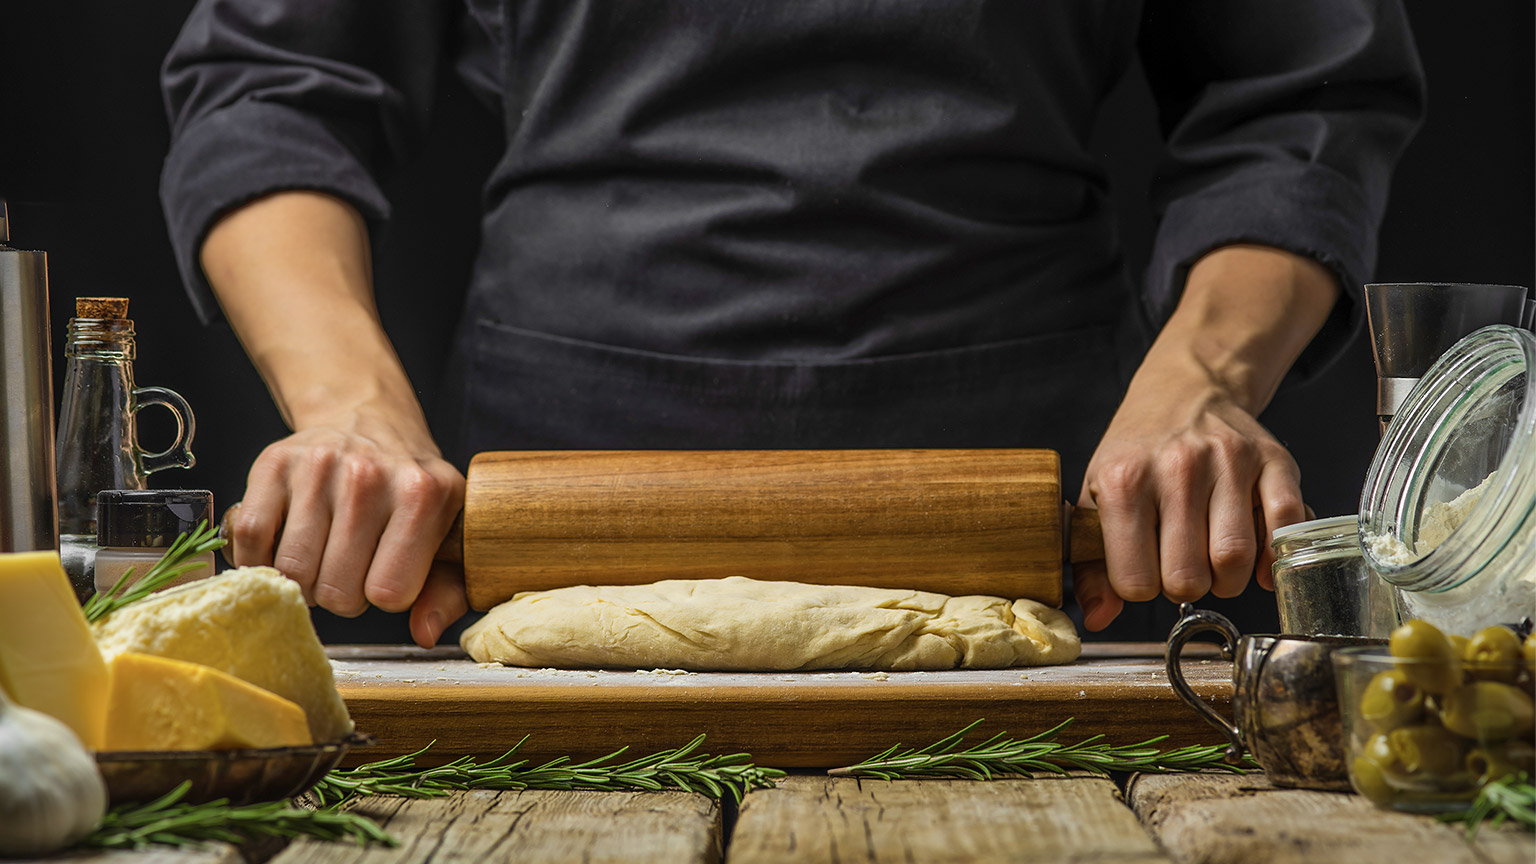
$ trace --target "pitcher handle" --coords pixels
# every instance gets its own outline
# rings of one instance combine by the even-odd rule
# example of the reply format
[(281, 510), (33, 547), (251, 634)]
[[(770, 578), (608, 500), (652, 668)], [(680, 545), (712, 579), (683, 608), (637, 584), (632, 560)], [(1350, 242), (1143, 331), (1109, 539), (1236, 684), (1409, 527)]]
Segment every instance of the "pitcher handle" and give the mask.
[(1232, 660), (1239, 635), (1237, 629), (1228, 618), (1214, 611), (1195, 609), (1189, 602), (1180, 605), (1181, 617), (1171, 630), (1166, 649), (1165, 662), (1168, 679), (1177, 696), (1204, 719), (1224, 734), (1230, 743), (1223, 757), (1227, 763), (1238, 764), (1245, 752), (1240, 729), (1219, 714), (1190, 688), (1184, 677), (1180, 663), (1182, 649), (1192, 636), (1201, 632), (1216, 632), (1223, 638), (1222, 655), (1224, 659)]
[(161, 405), (171, 411), (177, 422), (177, 438), (167, 449), (152, 454), (138, 448), (136, 440), (134, 444), (142, 475), (147, 475), (170, 468), (192, 468), (196, 461), (190, 446), (195, 434), (195, 417), (187, 401), (175, 391), (159, 387), (140, 387), (133, 390), (134, 412), (151, 405)]

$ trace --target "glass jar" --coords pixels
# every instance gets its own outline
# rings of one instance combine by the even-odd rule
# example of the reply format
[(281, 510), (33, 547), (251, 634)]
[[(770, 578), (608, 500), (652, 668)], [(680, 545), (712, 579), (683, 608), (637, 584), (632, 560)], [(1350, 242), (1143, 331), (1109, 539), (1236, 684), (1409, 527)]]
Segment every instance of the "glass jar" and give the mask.
[(1497, 324), (1474, 332), (1450, 348), (1412, 389), (1388, 427), (1368, 471), (1360, 502), (1359, 531), (1365, 560), (1399, 590), (1402, 617), (1426, 619), (1447, 632), (1468, 636), (1484, 626), (1536, 617), (1536, 375), (1536, 334)]
[(1396, 657), (1382, 648), (1350, 647), (1332, 652), (1351, 786), (1379, 807), (1421, 813), (1464, 811), (1487, 783), (1536, 768), (1536, 740), (1532, 736), (1532, 701), (1528, 693), (1531, 671), (1518, 661), (1499, 662), (1457, 671), (1455, 681), (1445, 692), (1428, 692), (1421, 683), (1444, 678), (1448, 667), (1440, 660)]
[(1386, 637), (1397, 624), (1394, 591), (1364, 562), (1358, 537), (1358, 519), (1354, 514), (1293, 524), (1273, 531), (1272, 546), (1276, 559), (1272, 567), (1282, 634), (1307, 635)]
[[(212, 492), (205, 490), (102, 490), (97, 497), (97, 530), (93, 572), (96, 590), (103, 593), (109, 592), (130, 569), (129, 585), (146, 575), (181, 535), (190, 533), (212, 520), (213, 508)], [(214, 552), (210, 551), (187, 559), (194, 566), (173, 585), (213, 575), (215, 568)]]

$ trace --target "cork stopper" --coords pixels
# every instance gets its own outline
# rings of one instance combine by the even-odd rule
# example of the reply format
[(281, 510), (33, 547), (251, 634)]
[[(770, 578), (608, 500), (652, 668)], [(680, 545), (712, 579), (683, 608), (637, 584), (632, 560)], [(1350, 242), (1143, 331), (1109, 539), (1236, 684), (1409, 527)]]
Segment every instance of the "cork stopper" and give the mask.
[(111, 297), (82, 297), (76, 299), (76, 318), (105, 319), (122, 319), (127, 317), (129, 298)]

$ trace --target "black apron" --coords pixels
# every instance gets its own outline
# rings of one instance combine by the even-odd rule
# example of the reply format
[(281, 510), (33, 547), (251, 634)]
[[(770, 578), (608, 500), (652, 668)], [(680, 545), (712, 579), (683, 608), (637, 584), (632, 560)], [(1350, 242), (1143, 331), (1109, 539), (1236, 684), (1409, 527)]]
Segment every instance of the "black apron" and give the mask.
[(1136, 8), (1107, 3), (1045, 2), (868, 3), (846, 0), (801, 4), (667, 0), (653, 3), (483, 2), (470, 4), (487, 37), (480, 79), (505, 116), (506, 154), (488, 183), (482, 250), (456, 347), (458, 457), (487, 449), (610, 448), (1046, 447), (1062, 451), (1069, 498), (1118, 398), (1123, 380), (1115, 333), (1134, 307), (1100, 170), (1085, 146), (1094, 111), (1132, 56)]

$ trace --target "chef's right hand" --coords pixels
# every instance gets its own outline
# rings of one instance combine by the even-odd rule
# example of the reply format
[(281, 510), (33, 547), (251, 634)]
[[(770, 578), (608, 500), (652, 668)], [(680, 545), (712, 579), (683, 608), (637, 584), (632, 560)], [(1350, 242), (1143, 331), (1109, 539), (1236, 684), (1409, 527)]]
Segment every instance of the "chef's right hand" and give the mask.
[(442, 457), (424, 428), (374, 410), (352, 408), (308, 426), (268, 446), (253, 463), (243, 501), (228, 519), (230, 547), (225, 555), (237, 565), (272, 565), (299, 584), (307, 601), (344, 617), (359, 616), (370, 604), (394, 613), (411, 609), (411, 635), (423, 648), (434, 645), (445, 628), (467, 611), (461, 567), (432, 561), (435, 553), (464, 503), (465, 478)]

